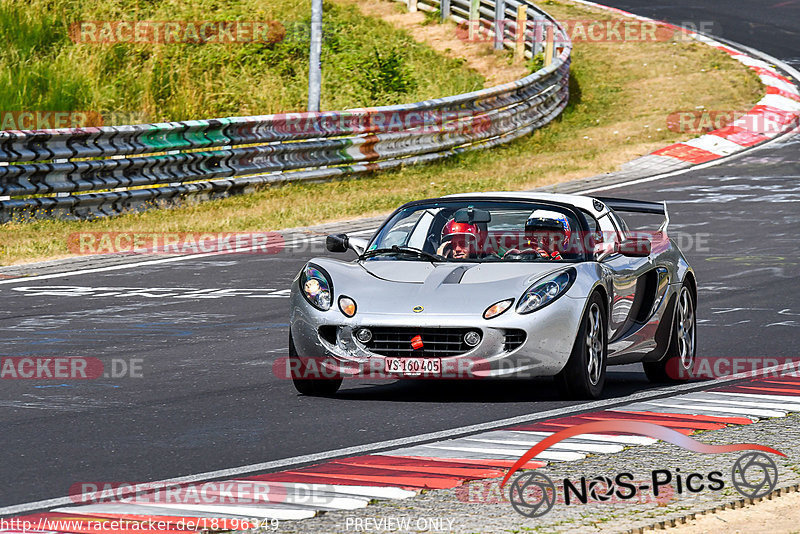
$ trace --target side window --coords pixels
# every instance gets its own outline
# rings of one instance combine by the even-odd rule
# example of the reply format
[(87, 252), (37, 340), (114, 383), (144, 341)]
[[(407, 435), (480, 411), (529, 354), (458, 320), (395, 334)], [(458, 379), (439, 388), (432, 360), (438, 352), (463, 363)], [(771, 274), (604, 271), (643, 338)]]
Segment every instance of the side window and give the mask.
[(615, 225), (620, 231), (622, 240), (626, 239), (629, 235), (630, 231), (627, 225), (624, 220), (617, 215), (613, 210), (609, 210), (609, 214)]

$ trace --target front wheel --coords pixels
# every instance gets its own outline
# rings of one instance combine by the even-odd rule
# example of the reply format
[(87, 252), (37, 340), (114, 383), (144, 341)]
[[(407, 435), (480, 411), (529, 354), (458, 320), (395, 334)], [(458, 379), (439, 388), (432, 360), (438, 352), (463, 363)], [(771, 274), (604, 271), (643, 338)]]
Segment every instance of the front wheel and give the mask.
[(556, 377), (557, 384), (567, 397), (578, 399), (596, 399), (601, 396), (606, 377), (607, 353), (607, 321), (601, 296), (595, 292), (590, 299), (582, 320), (570, 357), (565, 367)]
[(313, 379), (309, 378), (300, 378), (309, 374), (302, 359), (298, 354), (293, 342), (293, 338), (290, 331), (289, 338), (289, 351), (290, 367), (293, 371), (292, 378), (295, 388), (299, 393), (309, 396), (329, 396), (335, 394), (342, 384), (342, 378), (317, 378)]
[(679, 291), (677, 308), (673, 324), (669, 346), (665, 355), (661, 360), (653, 362), (643, 362), (644, 371), (649, 380), (656, 383), (667, 382), (682, 382), (688, 380), (691, 376), (695, 362), (696, 350), (696, 333), (695, 304), (688, 286), (684, 283)]

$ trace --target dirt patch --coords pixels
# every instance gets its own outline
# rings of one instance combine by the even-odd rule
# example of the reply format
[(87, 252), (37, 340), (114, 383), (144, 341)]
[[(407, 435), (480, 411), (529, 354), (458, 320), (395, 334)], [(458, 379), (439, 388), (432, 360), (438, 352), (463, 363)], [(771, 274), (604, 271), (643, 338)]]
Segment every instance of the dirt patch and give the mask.
[(703, 534), (707, 533), (722, 534), (733, 534), (757, 532), (768, 532), (772, 534), (782, 534), (797, 533), (800, 528), (800, 493), (795, 492), (781, 497), (736, 509), (728, 509), (711, 514), (702, 516), (683, 525), (668, 530), (682, 534)]
[(404, 4), (389, 0), (335, 0), (342, 4), (356, 4), (363, 15), (381, 19), (397, 28), (404, 30), (418, 42), (426, 44), (446, 57), (463, 59), (467, 67), (473, 69), (485, 78), (485, 88), (516, 80), (528, 75), (530, 71), (522, 61), (515, 62), (510, 51), (494, 51), (490, 42), (471, 42), (461, 37), (462, 32), (457, 31), (457, 25), (450, 21), (443, 23), (426, 20), (433, 15), (427, 15), (423, 12), (408, 13)]

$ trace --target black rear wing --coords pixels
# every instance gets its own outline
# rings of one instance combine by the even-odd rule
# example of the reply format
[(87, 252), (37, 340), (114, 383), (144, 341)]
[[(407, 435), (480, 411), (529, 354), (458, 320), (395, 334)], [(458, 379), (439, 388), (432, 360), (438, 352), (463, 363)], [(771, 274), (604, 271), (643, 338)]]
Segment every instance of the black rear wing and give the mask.
[(660, 203), (656, 202), (606, 197), (593, 197), (603, 203), (614, 211), (625, 212), (643, 213), (660, 215), (664, 216), (664, 221), (659, 228), (658, 232), (666, 232), (669, 222), (669, 216), (667, 208), (666, 201)]

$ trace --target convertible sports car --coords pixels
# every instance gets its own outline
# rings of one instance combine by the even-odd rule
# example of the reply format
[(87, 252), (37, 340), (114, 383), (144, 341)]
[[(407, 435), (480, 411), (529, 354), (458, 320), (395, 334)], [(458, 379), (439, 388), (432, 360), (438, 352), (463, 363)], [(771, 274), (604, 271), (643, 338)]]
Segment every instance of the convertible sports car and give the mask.
[[(695, 275), (681, 251), (667, 235), (669, 219), (665, 204), (621, 199), (526, 192), (497, 192), (454, 195), (404, 204), (388, 218), (369, 241), (338, 234), (328, 236), (326, 244), (330, 252), (354, 251), (359, 257), (352, 262), (320, 257), (307, 262), (292, 284), (288, 360), (296, 389), (306, 395), (332, 395), (347, 376), (371, 376), (476, 379), (554, 376), (565, 395), (577, 398), (599, 398), (605, 385), (607, 365), (641, 362), (651, 381), (679, 380), (692, 369), (695, 355), (697, 293)], [(631, 212), (659, 215), (663, 221), (656, 231), (632, 232), (618, 213)]]

